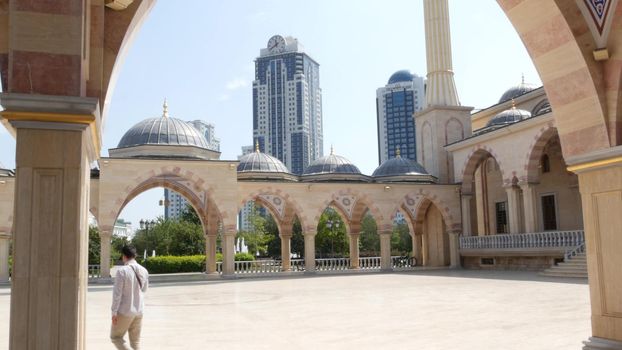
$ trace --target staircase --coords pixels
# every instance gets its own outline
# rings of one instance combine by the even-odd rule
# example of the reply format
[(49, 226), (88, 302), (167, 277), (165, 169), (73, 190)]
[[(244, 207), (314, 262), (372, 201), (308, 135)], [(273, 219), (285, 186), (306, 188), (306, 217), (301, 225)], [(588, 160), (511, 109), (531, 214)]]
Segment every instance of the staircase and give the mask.
[(558, 277), (581, 278), (588, 278), (587, 265), (585, 251), (569, 257), (567, 256), (563, 262), (553, 266), (541, 272), (540, 271), (540, 275), (550, 277)]

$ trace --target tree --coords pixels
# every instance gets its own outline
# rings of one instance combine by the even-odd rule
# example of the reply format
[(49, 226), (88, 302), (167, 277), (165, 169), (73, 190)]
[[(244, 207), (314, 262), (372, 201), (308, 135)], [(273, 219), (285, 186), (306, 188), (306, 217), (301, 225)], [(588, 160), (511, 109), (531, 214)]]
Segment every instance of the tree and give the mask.
[(409, 226), (405, 223), (400, 223), (395, 225), (392, 233), (391, 241), (391, 245), (392, 251), (404, 256), (410, 255), (412, 251), (412, 238), (409, 232)]
[(192, 205), (188, 204), (187, 204), (186, 208), (182, 211), (180, 217), (180, 221), (192, 223), (200, 226), (203, 224), (202, 223), (196, 211)]
[(360, 247), (360, 252), (361, 256), (378, 256), (380, 249), (380, 241), (379, 236), (377, 232), (377, 225), (375, 219), (369, 214), (364, 216), (361, 226)]
[[(259, 208), (256, 204), (251, 210), (249, 218), (250, 226), (250, 230), (246, 231), (240, 231), (237, 236), (237, 238), (243, 238), (247, 246), (249, 251), (253, 256), (262, 255), (266, 255), (268, 252), (268, 245), (272, 239), (278, 238), (278, 229), (276, 229), (276, 223), (274, 223), (274, 228), (268, 227), (267, 219), (268, 213), (265, 218), (260, 212)], [(267, 229), (272, 229), (272, 234), (268, 233)], [(276, 230), (276, 236), (274, 233)]]
[(302, 227), (298, 217), (296, 217), (293, 224), (291, 243), (291, 253), (304, 258), (304, 236), (302, 231)]
[[(339, 214), (333, 208), (327, 208), (321, 216), (318, 225), (316, 239), (316, 251), (318, 251), (321, 257), (329, 256), (332, 257), (344, 257), (349, 255), (349, 241), (345, 225)], [(328, 225), (329, 219), (333, 223), (329, 229)]]
[(155, 225), (147, 230), (146, 229), (138, 230), (131, 242), (136, 248), (139, 255), (147, 250), (147, 256), (151, 256), (152, 251), (155, 250), (157, 255), (173, 255), (180, 256), (205, 254), (205, 239), (201, 225), (187, 221), (177, 220), (166, 220), (160, 217), (157, 220)]
[(88, 263), (90, 265), (99, 265), (100, 261), (101, 241), (98, 227), (94, 226), (89, 226), (89, 230)]

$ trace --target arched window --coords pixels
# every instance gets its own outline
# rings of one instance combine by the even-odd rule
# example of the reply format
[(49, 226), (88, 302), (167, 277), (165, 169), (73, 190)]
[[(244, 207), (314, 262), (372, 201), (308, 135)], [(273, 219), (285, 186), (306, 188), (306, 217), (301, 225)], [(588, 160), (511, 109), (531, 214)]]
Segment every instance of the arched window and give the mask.
[(540, 162), (540, 166), (542, 173), (549, 173), (550, 171), (550, 162), (549, 158), (547, 154), (544, 154), (541, 158)]

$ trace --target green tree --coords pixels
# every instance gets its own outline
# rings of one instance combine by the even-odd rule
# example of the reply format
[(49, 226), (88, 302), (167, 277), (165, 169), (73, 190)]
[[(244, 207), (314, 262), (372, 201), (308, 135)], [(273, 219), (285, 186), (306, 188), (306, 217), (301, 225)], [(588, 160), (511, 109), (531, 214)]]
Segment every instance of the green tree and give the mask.
[(138, 230), (131, 242), (136, 248), (140, 256), (146, 251), (148, 256), (151, 256), (153, 250), (155, 250), (157, 255), (172, 255), (176, 256), (199, 255), (205, 253), (205, 239), (201, 225), (187, 221), (175, 220), (166, 220), (160, 217), (154, 226), (147, 229)]
[[(349, 255), (349, 241), (345, 225), (339, 214), (333, 208), (327, 208), (321, 216), (317, 227), (316, 244), (316, 250), (319, 254), (321, 258), (326, 257), (345, 257)], [(328, 224), (329, 221), (333, 223), (329, 229)]]
[(89, 230), (88, 263), (90, 265), (99, 265), (100, 261), (101, 241), (98, 228), (94, 226), (89, 226)]
[(267, 255), (273, 258), (281, 257), (281, 240), (277, 224), (272, 215), (268, 214), (264, 223), (264, 230), (266, 237), (265, 237), (267, 248)]
[(380, 241), (379, 236), (377, 232), (377, 225), (375, 219), (369, 214), (364, 216), (361, 225), (360, 248), (360, 256), (379, 256), (380, 246)]
[(301, 224), (298, 218), (296, 217), (293, 224), (291, 243), (291, 253), (304, 258), (304, 237)]
[[(267, 229), (269, 229), (268, 219), (260, 214), (259, 206), (255, 205), (252, 209), (249, 217), (250, 225), (250, 230), (246, 231), (240, 231), (237, 236), (237, 238), (243, 238), (248, 248), (250, 254), (254, 256), (258, 255), (263, 256), (267, 255), (268, 251), (268, 245), (271, 240), (275, 239), (274, 233), (270, 234), (268, 233)], [(278, 239), (278, 229), (276, 229), (276, 235)], [(274, 227), (276, 227), (276, 223), (274, 223)]]
[(189, 204), (187, 204), (186, 208), (183, 210), (180, 216), (180, 221), (192, 223), (200, 226), (203, 224), (202, 223), (195, 209)]
[(394, 226), (391, 239), (391, 246), (393, 254), (407, 256), (411, 255), (412, 249), (412, 239), (410, 234), (408, 225), (405, 223), (400, 223)]

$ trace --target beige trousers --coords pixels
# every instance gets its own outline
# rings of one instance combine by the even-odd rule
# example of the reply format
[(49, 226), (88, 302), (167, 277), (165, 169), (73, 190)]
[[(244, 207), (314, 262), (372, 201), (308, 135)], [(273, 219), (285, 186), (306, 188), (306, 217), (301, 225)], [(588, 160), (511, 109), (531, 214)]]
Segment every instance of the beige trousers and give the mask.
[[(112, 324), (110, 337), (112, 342), (116, 347), (117, 349), (124, 350), (129, 350), (131, 349), (138, 350), (140, 345), (140, 337), (142, 322), (142, 316), (130, 316), (118, 315), (116, 326)], [(129, 341), (131, 348), (126, 345), (124, 338), (125, 333), (129, 333)]]

